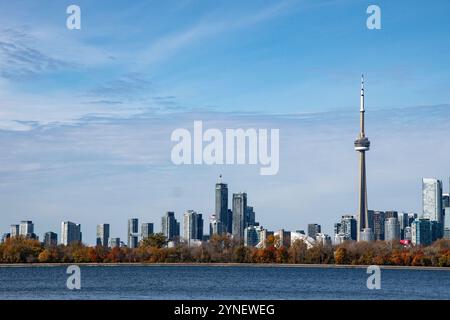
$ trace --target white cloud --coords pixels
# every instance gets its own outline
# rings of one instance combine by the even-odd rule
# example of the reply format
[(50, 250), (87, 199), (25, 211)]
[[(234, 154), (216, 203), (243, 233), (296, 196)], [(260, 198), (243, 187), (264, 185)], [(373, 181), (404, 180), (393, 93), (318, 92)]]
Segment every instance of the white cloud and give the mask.
[(174, 55), (182, 49), (196, 43), (201, 40), (210, 37), (217, 36), (222, 33), (233, 31), (259, 23), (276, 17), (279, 15), (288, 13), (290, 8), (298, 1), (279, 1), (274, 5), (272, 5), (259, 11), (238, 17), (226, 18), (209, 17), (205, 18), (198, 23), (186, 29), (174, 34), (164, 36), (158, 39), (142, 52), (138, 60), (143, 64), (151, 64), (169, 58)]

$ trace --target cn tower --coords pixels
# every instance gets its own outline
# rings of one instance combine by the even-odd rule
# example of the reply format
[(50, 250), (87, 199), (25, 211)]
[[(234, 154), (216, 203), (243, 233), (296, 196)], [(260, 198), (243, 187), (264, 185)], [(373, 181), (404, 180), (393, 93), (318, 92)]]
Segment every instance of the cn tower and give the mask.
[[(365, 136), (364, 121), (365, 108), (364, 103), (364, 78), (362, 75), (361, 82), (360, 111), (360, 132), (358, 138), (354, 141), (355, 151), (359, 152), (359, 203), (357, 217), (357, 240), (359, 241), (363, 240), (370, 241), (370, 234), (372, 231), (369, 227), (368, 210), (366, 173), (365, 154), (369, 149), (370, 145), (369, 139)], [(361, 236), (363, 232), (364, 236)]]

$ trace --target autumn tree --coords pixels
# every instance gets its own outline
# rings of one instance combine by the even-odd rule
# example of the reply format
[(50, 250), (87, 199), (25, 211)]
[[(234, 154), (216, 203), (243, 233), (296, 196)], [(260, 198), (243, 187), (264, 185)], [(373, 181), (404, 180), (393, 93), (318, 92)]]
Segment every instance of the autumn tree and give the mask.
[(289, 257), (289, 262), (292, 263), (298, 264), (303, 263), (305, 263), (305, 259), (307, 251), (307, 246), (305, 242), (297, 238), (291, 246), (288, 251)]
[(335, 252), (334, 259), (335, 257), (335, 263), (338, 264), (348, 264), (350, 263), (347, 251), (347, 249), (343, 247), (339, 247)]

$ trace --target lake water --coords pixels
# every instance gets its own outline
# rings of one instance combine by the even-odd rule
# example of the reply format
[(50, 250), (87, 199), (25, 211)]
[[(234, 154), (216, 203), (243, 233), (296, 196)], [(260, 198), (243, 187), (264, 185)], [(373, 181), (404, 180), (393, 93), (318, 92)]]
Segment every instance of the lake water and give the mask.
[(440, 270), (381, 269), (381, 290), (368, 290), (366, 284), (368, 276), (365, 268), (277, 267), (230, 266), (81, 266), (81, 290), (68, 290), (65, 284), (69, 276), (66, 272), (67, 266), (45, 267), (0, 267), (0, 299), (450, 299), (450, 271)]

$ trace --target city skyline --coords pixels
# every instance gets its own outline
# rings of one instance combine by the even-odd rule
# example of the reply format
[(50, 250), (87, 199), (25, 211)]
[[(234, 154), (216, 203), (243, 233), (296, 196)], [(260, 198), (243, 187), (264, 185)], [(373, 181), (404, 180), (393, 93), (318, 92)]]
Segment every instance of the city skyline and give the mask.
[[(110, 235), (110, 224), (104, 222), (96, 225), (96, 240), (94, 244), (85, 242), (82, 238), (81, 224), (70, 221), (61, 221), (61, 233), (50, 230), (42, 231), (42, 239), (36, 234), (33, 221), (29, 220), (21, 220), (19, 224), (11, 224), (9, 228), (11, 236), (20, 235), (34, 238), (39, 237), (43, 243), (60, 244), (66, 245), (75, 242), (80, 241), (88, 245), (99, 245), (107, 247), (125, 245), (131, 248), (136, 248), (141, 240), (145, 239), (149, 234), (164, 233), (169, 241), (178, 239), (190, 245), (196, 240), (203, 241), (203, 234), (210, 237), (212, 229), (210, 223), (216, 222), (216, 213), (204, 219), (202, 214), (192, 209), (188, 209), (178, 218), (183, 220), (182, 231), (175, 212), (169, 211), (163, 214), (159, 231), (155, 231), (153, 222), (143, 222), (139, 225), (139, 218), (127, 218), (127, 237), (125, 238)], [(444, 213), (450, 212), (450, 194), (443, 192), (442, 180), (431, 178), (422, 178), (422, 209), (421, 213), (400, 211), (377, 211), (370, 209), (365, 219), (372, 230), (372, 239), (391, 241), (404, 239), (403, 230), (408, 230), (409, 236), (416, 237), (417, 228), (431, 229), (435, 227), (431, 224), (433, 221), (441, 223), (441, 231), (432, 230), (441, 237), (450, 237), (450, 219)], [(345, 240), (359, 240), (357, 235), (359, 223), (357, 221), (358, 213), (351, 215), (343, 214), (341, 222), (334, 223), (333, 228), (334, 232), (330, 234), (322, 232), (322, 224), (308, 223), (306, 228), (293, 228), (286, 226), (276, 229), (268, 228), (256, 221), (253, 207), (247, 205), (247, 193), (240, 193), (232, 193), (233, 204), (236, 198), (238, 203), (232, 206), (240, 212), (235, 216), (241, 220), (241, 211), (243, 210), (245, 218), (235, 226), (230, 234), (237, 240), (247, 242), (247, 227), (258, 228), (267, 232), (275, 233), (269, 230), (279, 230), (297, 234), (301, 233), (316, 240), (316, 236), (330, 239), (330, 243), (338, 244)], [(440, 203), (439, 208), (435, 216), (429, 217), (429, 203)], [(379, 235), (379, 227), (369, 224), (378, 222), (376, 216), (382, 214), (382, 239)], [(225, 185), (228, 193), (228, 184), (222, 181), (221, 174), (215, 186), (216, 191), (218, 185)], [(250, 209), (253, 215), (249, 224), (246, 209)], [(431, 183), (439, 187), (433, 189), (427, 186)], [(220, 228), (213, 234), (220, 234), (224, 232)], [(246, 224), (242, 230), (235, 228), (240, 228), (240, 223)], [(408, 225), (406, 229), (404, 219), (409, 220)], [(420, 225), (421, 221), (426, 221), (427, 225)], [(431, 235), (425, 240), (431, 242)], [(450, 178), (448, 178), (449, 192), (450, 190)], [(444, 216), (447, 221), (444, 225)], [(353, 226), (351, 220), (355, 221)], [(205, 234), (205, 229), (209, 231)], [(346, 236), (341, 238), (341, 234)], [(439, 219), (438, 214), (442, 215)]]

